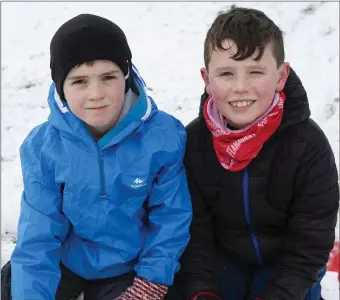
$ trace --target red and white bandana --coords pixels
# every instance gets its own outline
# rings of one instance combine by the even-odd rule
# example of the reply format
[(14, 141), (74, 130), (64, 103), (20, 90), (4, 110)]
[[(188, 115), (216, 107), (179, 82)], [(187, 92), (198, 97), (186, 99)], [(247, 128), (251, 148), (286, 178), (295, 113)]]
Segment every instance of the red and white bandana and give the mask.
[(211, 96), (209, 96), (204, 105), (203, 113), (208, 129), (212, 134), (214, 147), (218, 160), (225, 169), (232, 171), (239, 171), (245, 168), (250, 163), (252, 159), (256, 157), (263, 145), (278, 128), (282, 120), (284, 103), (286, 98), (284, 93), (280, 92), (275, 95), (272, 106), (259, 118), (245, 128), (240, 130), (232, 130), (227, 127), (225, 121), (221, 119), (221, 115), (218, 111)]

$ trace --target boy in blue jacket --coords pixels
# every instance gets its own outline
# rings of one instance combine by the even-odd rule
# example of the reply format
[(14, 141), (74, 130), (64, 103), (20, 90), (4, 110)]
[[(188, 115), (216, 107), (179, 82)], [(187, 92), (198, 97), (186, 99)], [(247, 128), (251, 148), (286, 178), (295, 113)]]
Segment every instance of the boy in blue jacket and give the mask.
[[(71, 19), (60, 27), (51, 41), (50, 50), (51, 57), (50, 64), (53, 83), (50, 88), (48, 100), (51, 111), (48, 121), (33, 129), (20, 148), (24, 186), (18, 230), (18, 240), (9, 264), (2, 271), (11, 274), (11, 292), (7, 291), (7, 299), (70, 300), (84, 291), (84, 299), (156, 299), (162, 299), (173, 282), (174, 273), (179, 270), (179, 258), (188, 242), (192, 210), (183, 163), (186, 135), (183, 125), (172, 116), (158, 110), (152, 99), (146, 95), (145, 85), (131, 61), (132, 56), (124, 33), (118, 26), (106, 19), (88, 14), (84, 14)], [(10, 284), (2, 282), (2, 296)]]

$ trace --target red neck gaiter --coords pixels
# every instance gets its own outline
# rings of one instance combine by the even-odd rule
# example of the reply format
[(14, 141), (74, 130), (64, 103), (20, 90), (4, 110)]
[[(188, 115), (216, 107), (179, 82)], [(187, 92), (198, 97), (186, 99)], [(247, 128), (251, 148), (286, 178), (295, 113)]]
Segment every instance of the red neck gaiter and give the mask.
[(285, 94), (281, 92), (275, 96), (279, 98), (274, 100), (273, 105), (259, 118), (245, 128), (240, 130), (232, 130), (228, 128), (220, 118), (211, 96), (209, 96), (204, 105), (203, 114), (208, 128), (212, 135), (215, 150), (218, 160), (225, 169), (232, 171), (239, 171), (245, 168), (250, 163), (252, 159), (256, 157), (263, 145), (277, 129), (281, 122), (283, 114), (283, 108), (285, 100)]

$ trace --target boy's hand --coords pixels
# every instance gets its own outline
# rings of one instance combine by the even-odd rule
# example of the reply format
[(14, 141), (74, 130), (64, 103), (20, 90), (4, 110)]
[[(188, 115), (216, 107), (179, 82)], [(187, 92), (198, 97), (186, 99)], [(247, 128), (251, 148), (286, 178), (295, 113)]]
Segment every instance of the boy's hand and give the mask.
[(189, 300), (222, 300), (219, 296), (211, 292), (201, 292), (196, 294)]
[(124, 293), (114, 300), (163, 300), (163, 299), (169, 289), (165, 286), (160, 284), (155, 284), (148, 281), (142, 278), (138, 277), (137, 276), (134, 280), (133, 284), (129, 287), (128, 287)]

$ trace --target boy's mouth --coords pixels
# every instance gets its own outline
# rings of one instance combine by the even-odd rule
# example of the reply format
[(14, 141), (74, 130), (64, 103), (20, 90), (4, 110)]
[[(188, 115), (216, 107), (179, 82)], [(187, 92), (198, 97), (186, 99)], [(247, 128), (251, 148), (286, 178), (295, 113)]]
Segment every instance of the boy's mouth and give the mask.
[(89, 107), (86, 109), (91, 110), (99, 110), (104, 108), (107, 106), (98, 106), (96, 107)]
[(230, 105), (237, 108), (244, 108), (249, 107), (256, 101), (254, 100), (239, 100), (237, 101), (233, 101), (229, 102)]

